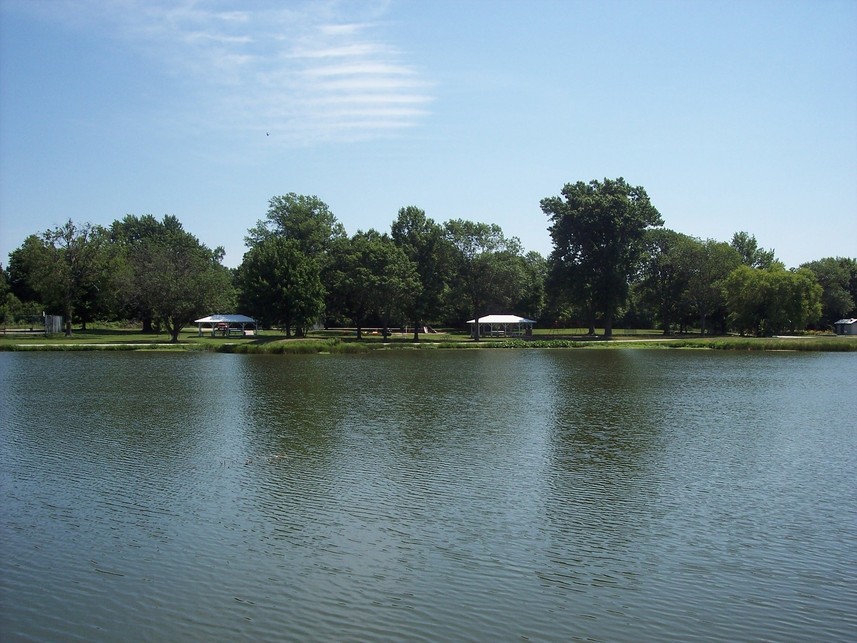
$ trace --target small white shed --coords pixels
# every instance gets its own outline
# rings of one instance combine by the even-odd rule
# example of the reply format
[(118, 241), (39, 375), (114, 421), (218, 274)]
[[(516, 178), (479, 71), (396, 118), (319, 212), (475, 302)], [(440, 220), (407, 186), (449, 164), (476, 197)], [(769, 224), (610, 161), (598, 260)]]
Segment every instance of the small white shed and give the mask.
[(853, 318), (845, 318), (839, 320), (834, 323), (834, 327), (836, 335), (857, 335), (857, 319)]

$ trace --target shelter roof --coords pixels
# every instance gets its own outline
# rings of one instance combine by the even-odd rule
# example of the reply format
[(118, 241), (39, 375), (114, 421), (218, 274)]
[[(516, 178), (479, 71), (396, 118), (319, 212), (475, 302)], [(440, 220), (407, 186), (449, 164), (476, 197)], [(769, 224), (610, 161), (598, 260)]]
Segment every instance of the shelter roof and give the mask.
[[(536, 324), (535, 320), (533, 320), (518, 316), (509, 314), (494, 314), (479, 318), (479, 324)], [(471, 324), (477, 323), (473, 318), (466, 323)]]
[(253, 318), (243, 315), (228, 315), (214, 314), (194, 321), (194, 323), (256, 323)]
[(843, 324), (847, 325), (857, 323), (857, 319), (853, 318), (846, 318), (838, 320), (834, 323), (837, 324)]

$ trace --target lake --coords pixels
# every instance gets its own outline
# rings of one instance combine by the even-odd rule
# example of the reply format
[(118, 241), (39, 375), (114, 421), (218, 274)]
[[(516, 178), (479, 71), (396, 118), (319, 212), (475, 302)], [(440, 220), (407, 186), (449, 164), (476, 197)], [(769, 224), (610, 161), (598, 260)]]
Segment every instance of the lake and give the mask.
[(0, 640), (180, 641), (289, 640), (324, 641), (536, 641), (853, 640), (857, 629), (857, 359), (853, 354), (755, 353), (686, 350), (438, 350), (373, 352), (365, 355), (264, 356), (130, 352), (0, 353)]

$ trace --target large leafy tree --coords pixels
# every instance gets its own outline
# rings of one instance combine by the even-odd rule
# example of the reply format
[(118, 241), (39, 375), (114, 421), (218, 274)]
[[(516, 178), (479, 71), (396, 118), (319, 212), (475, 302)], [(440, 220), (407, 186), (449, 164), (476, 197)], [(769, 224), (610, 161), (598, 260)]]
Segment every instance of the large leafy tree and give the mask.
[(23, 302), (16, 295), (12, 288), (11, 281), (11, 271), (0, 267), (0, 321), (4, 326), (24, 322), (31, 328), (35, 327), (36, 318), (40, 318), (44, 308), (37, 300), (39, 295), (34, 294)]
[(664, 334), (668, 334), (674, 324), (681, 321), (686, 312), (684, 308), (684, 294), (687, 288), (691, 271), (691, 258), (698, 241), (688, 236), (668, 229), (654, 228), (646, 231), (638, 281), (634, 284), (639, 301), (658, 321)]
[(4, 326), (13, 320), (14, 315), (20, 307), (21, 303), (12, 292), (11, 289), (8, 271), (0, 265), (0, 321)]
[(357, 329), (357, 339), (362, 338), (362, 330), (371, 311), (372, 302), (371, 297), (371, 271), (364, 268), (362, 257), (362, 239), (356, 237), (337, 239), (333, 242), (329, 263), (325, 272), (325, 282), (327, 290), (326, 298), (327, 314), (341, 320), (350, 319)]
[(420, 283), (416, 268), (401, 248), (396, 245), (388, 235), (370, 229), (366, 232), (357, 232), (351, 239), (338, 241), (335, 245), (336, 251), (333, 255), (330, 274), (332, 295), (339, 310), (351, 319), (357, 328), (357, 337), (362, 339), (362, 330), (369, 316), (375, 316), (381, 321), (385, 338), (389, 333), (389, 327), (392, 321), (400, 318), (413, 306), (412, 299), (420, 294)]
[(126, 296), (159, 320), (170, 334), (172, 342), (177, 342), (181, 329), (196, 318), (212, 312), (227, 311), (234, 307), (234, 293), (229, 270), (222, 265), (223, 253), (222, 247), (211, 250), (190, 233), (186, 231), (175, 217), (166, 216), (154, 234), (149, 234), (128, 248), (130, 268), (123, 278)]
[(240, 300), (244, 309), (265, 324), (281, 324), (289, 337), (293, 326), (297, 335), (304, 335), (307, 327), (318, 319), (324, 308), (324, 288), (321, 281), (318, 262), (301, 251), (297, 239), (278, 237), (269, 237), (257, 243), (246, 253), (238, 272), (238, 281), (241, 292)]
[(21, 246), (10, 253), (8, 271), (10, 291), (20, 302), (34, 302), (41, 303), (41, 296), (37, 289), (36, 277), (39, 266), (47, 260), (47, 250), (43, 240), (38, 234), (32, 234), (25, 239)]
[(531, 251), (516, 260), (520, 261), (522, 269), (521, 273), (523, 278), (522, 291), (520, 298), (515, 306), (515, 311), (522, 315), (535, 320), (540, 318), (546, 305), (546, 295), (545, 286), (548, 272), (547, 261), (539, 252)]
[(444, 236), (442, 227), (426, 216), (425, 211), (413, 206), (409, 206), (399, 210), (397, 218), (391, 226), (391, 238), (415, 267), (419, 283), (418, 293), (407, 299), (410, 303), (406, 312), (414, 327), (413, 342), (418, 342), (421, 327), (427, 322), (440, 317), (451, 278), (449, 245)]
[(265, 219), (258, 221), (256, 225), (247, 232), (246, 243), (251, 247), (264, 240), (273, 236), (296, 240), (300, 250), (310, 256), (318, 256), (326, 253), (334, 240), (346, 236), (344, 228), (326, 204), (317, 197), (290, 193), (285, 195), (272, 197), (269, 202), (269, 207)]
[(245, 242), (250, 249), (271, 238), (289, 239), (295, 243), (298, 251), (307, 259), (315, 262), (322, 277), (322, 283), (325, 288), (325, 299), (330, 305), (329, 315), (335, 314), (334, 296), (329, 290), (333, 255), (332, 248), (348, 240), (344, 227), (339, 223), (327, 204), (315, 196), (299, 195), (294, 192), (270, 198), (266, 217), (249, 230)]
[[(519, 240), (514, 237), (506, 238), (500, 226), (459, 219), (447, 221), (444, 225), (445, 237), (450, 245), (454, 278), (452, 282), (451, 294), (454, 301), (467, 306), (464, 310), (456, 311), (456, 314), (472, 314), (475, 319), (513, 305), (522, 298), (526, 280), (525, 265)], [(480, 340), (479, 327), (477, 323), (475, 339)]]
[(49, 311), (63, 315), (66, 335), (71, 335), (73, 322), (87, 323), (101, 312), (100, 306), (106, 292), (106, 236), (103, 228), (87, 223), (78, 225), (69, 219), (65, 224), (38, 235), (30, 235), (21, 247), (12, 253), (10, 265), (13, 289), (31, 296), (36, 296)]
[(818, 319), (821, 313), (821, 303), (822, 289), (811, 271), (804, 269), (789, 271), (778, 265), (765, 269), (753, 268), (742, 263), (722, 282), (731, 323), (743, 334), (749, 332), (758, 336), (771, 335), (787, 331), (801, 330)]
[(662, 225), (663, 221), (642, 187), (629, 185), (622, 177), (612, 180), (570, 183), (565, 185), (559, 196), (542, 199), (541, 208), (550, 220), (549, 230), (554, 247), (550, 259), (554, 276), (553, 283), (567, 290), (572, 300), (588, 312), (590, 331), (594, 331), (594, 317), (598, 314), (603, 315), (606, 338), (611, 336), (614, 317), (627, 298), (630, 281), (636, 269), (641, 252), (644, 233), (648, 228)]
[(149, 333), (154, 332), (155, 308), (161, 293), (154, 288), (145, 288), (144, 284), (156, 284), (155, 280), (145, 274), (156, 267), (149, 263), (152, 245), (155, 245), (167, 235), (180, 233), (183, 229), (181, 222), (174, 215), (166, 215), (160, 221), (151, 214), (139, 216), (128, 214), (123, 219), (114, 221), (109, 230), (114, 266), (113, 270), (114, 281), (117, 285), (117, 297), (123, 308), (123, 314), (142, 323), (142, 332)]
[(382, 332), (385, 339), (389, 336), (389, 329), (392, 324), (400, 325), (408, 311), (414, 311), (414, 301), (422, 295), (422, 285), (416, 265), (409, 258), (403, 249), (396, 245), (390, 236), (371, 230), (367, 234), (369, 251), (368, 258), (374, 274), (374, 291), (372, 299), (372, 308), (382, 323)]
[(731, 272), (742, 263), (740, 254), (728, 243), (707, 239), (696, 244), (689, 250), (690, 272), (685, 294), (686, 301), (695, 314), (700, 326), (700, 330), (703, 335), (707, 332), (709, 320), (721, 321), (721, 330), (725, 330), (727, 312), (723, 291), (724, 281)]
[(831, 327), (837, 320), (857, 314), (857, 259), (837, 257), (828, 257), (803, 264), (801, 267), (812, 272), (823, 289), (821, 321)]
[(758, 246), (755, 236), (743, 231), (739, 231), (734, 234), (730, 244), (739, 254), (744, 265), (755, 268), (771, 268), (776, 260), (774, 250), (766, 250)]
[[(5, 305), (7, 298), (11, 293), (11, 288), (9, 284), (9, 278), (7, 270), (0, 265), (0, 305)], [(3, 322), (6, 319), (4, 311)]]

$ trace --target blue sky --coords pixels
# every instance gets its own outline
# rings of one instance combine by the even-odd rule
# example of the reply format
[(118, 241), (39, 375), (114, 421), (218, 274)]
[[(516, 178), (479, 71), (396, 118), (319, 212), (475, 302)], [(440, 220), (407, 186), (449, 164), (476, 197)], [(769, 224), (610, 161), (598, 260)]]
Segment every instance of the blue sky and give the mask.
[(293, 192), (321, 197), (351, 234), (373, 227), (386, 232), (401, 206), (417, 205), (438, 222), (459, 218), (496, 223), (528, 249), (547, 255), (552, 247), (539, 200), (559, 193), (564, 183), (622, 176), (630, 183), (644, 186), (669, 228), (695, 236), (728, 241), (734, 232), (746, 229), (790, 267), (825, 256), (857, 256), (857, 4), (854, 0), (760, 1), (389, 0), (321, 1), (0, 0), (0, 262), (28, 236), (71, 220), (105, 225), (127, 214), (174, 214), (207, 245), (225, 247), (227, 266), (241, 263), (247, 229), (264, 217), (271, 196)]

